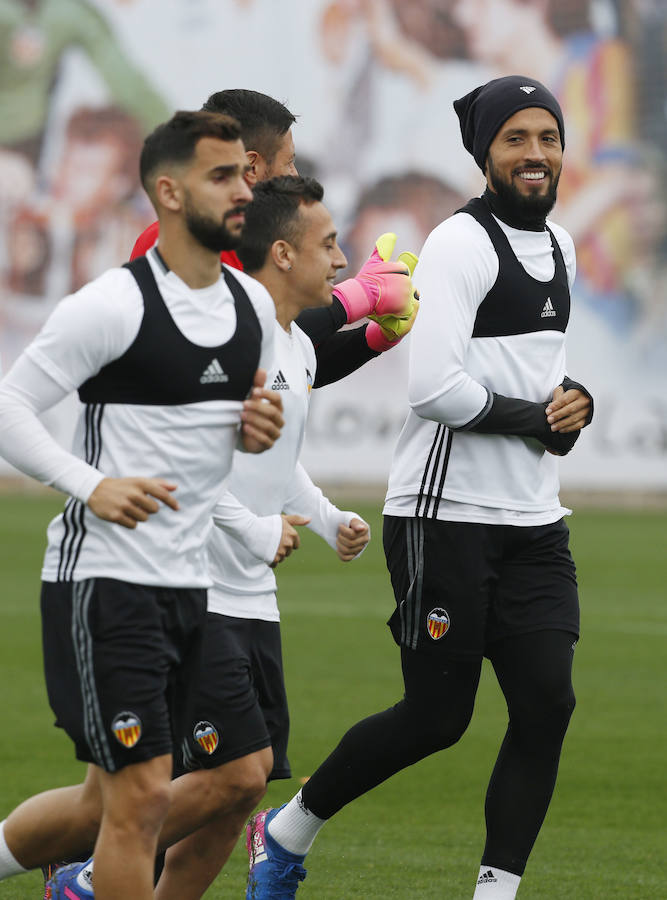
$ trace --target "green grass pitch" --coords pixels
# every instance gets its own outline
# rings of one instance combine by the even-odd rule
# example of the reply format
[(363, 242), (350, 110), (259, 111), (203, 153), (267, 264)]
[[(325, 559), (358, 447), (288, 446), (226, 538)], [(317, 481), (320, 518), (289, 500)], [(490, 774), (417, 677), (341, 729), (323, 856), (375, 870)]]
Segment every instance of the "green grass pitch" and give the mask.
[[(556, 793), (518, 894), (526, 900), (658, 900), (667, 896), (664, 868), (665, 641), (667, 636), (666, 578), (667, 512), (581, 511), (571, 517), (572, 547), (578, 565), (582, 607), (582, 638), (575, 655), (575, 685), (578, 703), (565, 744)], [(307, 900), (471, 899), (483, 841), (483, 803), (486, 783), (505, 725), (504, 703), (488, 666), (484, 672), (472, 724), (459, 744), (407, 770), (343, 810), (323, 830), (308, 860), (309, 875), (297, 894)], [(401, 696), (398, 654), (384, 623), (394, 605), (382, 556), (379, 505), (356, 504), (347, 498), (345, 508), (355, 508), (372, 523), (374, 541), (360, 561), (343, 566), (323, 543), (306, 532), (301, 550), (278, 569), (285, 661), (292, 716), (290, 755), (295, 778), (270, 785), (267, 806), (286, 801), (356, 719), (390, 705)], [(63, 504), (58, 496), (0, 495), (0, 675), (3, 725), (0, 731), (0, 819), (28, 794), (76, 781), (83, 775), (65, 736), (53, 727), (43, 684), (38, 603), (39, 572), (46, 522)], [(242, 842), (207, 896), (209, 900), (244, 897), (246, 860)], [(0, 883), (1, 900), (40, 898), (41, 874), (33, 873)]]

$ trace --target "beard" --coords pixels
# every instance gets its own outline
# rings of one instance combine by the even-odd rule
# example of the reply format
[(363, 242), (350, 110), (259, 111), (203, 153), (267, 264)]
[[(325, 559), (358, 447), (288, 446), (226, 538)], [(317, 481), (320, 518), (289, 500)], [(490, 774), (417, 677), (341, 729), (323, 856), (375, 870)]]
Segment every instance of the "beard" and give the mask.
[(210, 217), (201, 214), (190, 205), (189, 198), (186, 198), (185, 209), (185, 220), (188, 230), (199, 243), (207, 249), (217, 253), (234, 249), (238, 247), (241, 239), (241, 232), (234, 234), (227, 227), (228, 218), (243, 211), (243, 207), (237, 207), (224, 214), (222, 221), (217, 221)]
[(487, 161), (490, 187), (486, 194), (493, 209), (504, 222), (519, 228), (529, 230), (543, 230), (547, 214), (551, 211), (556, 201), (560, 170), (555, 176), (547, 166), (534, 166), (533, 171), (544, 171), (550, 182), (545, 193), (523, 193), (510, 181), (505, 181), (496, 169), (490, 156)]

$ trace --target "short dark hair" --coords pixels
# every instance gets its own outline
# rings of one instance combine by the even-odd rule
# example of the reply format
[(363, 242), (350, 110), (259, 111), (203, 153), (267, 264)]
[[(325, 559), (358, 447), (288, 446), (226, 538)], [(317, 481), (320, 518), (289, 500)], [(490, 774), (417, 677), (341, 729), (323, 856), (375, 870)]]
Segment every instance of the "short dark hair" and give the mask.
[(229, 89), (213, 93), (204, 104), (201, 109), (230, 115), (238, 120), (241, 126), (241, 137), (247, 150), (253, 150), (262, 155), (269, 165), (272, 162), (279, 148), (280, 140), (289, 130), (297, 119), (284, 104), (265, 94), (256, 91), (244, 89)]
[(150, 194), (151, 180), (159, 166), (170, 164), (183, 164), (189, 162), (194, 156), (197, 144), (203, 137), (212, 137), (229, 143), (241, 139), (241, 129), (239, 123), (232, 117), (206, 111), (177, 111), (170, 120), (160, 125), (145, 139), (140, 158), (140, 175), (144, 189)]
[(297, 176), (279, 176), (257, 184), (253, 190), (253, 200), (245, 209), (245, 223), (240, 244), (236, 251), (246, 272), (255, 272), (263, 267), (272, 244), (278, 240), (285, 240), (297, 247), (301, 236), (303, 225), (301, 221), (300, 208), (303, 203), (309, 205), (322, 200), (324, 191), (320, 183), (313, 178)]

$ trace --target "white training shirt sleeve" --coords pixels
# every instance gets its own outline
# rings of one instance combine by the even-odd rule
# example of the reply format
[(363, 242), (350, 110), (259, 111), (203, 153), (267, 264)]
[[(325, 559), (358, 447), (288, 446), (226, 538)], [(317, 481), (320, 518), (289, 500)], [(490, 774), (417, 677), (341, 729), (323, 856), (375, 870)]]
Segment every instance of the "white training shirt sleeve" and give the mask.
[(213, 511), (213, 521), (216, 526), (244, 546), (249, 552), (268, 565), (274, 561), (282, 535), (282, 517), (278, 515), (258, 516), (242, 504), (230, 490), (226, 489), (219, 498)]
[(85, 502), (103, 478), (103, 474), (59, 445), (39, 420), (38, 415), (64, 398), (68, 393), (24, 353), (15, 364), (0, 385), (0, 455), (18, 469), (47, 485), (53, 486)]
[[(359, 515), (351, 511), (341, 511), (324, 496), (320, 488), (314, 484), (301, 463), (297, 463), (294, 474), (289, 485), (283, 511), (287, 514), (298, 514), (312, 519), (307, 527), (325, 540), (336, 551), (336, 541), (339, 525), (348, 526), (352, 518), (357, 518), (364, 521)], [(356, 556), (361, 555), (362, 551)]]
[(496, 280), (498, 269), (498, 260), (490, 240), (484, 231), (472, 217), (466, 214), (457, 214), (441, 224), (427, 238), (412, 280), (420, 293), (420, 310), (412, 330), (411, 339), (408, 392), (410, 406), (418, 416), (440, 422), (452, 428), (463, 427), (481, 414), (492, 400), (488, 389), (466, 373), (465, 364), (478, 307)]
[(135, 337), (141, 321), (143, 304), (132, 275), (124, 270), (111, 270), (98, 279), (62, 301), (53, 312), (38, 335), (19, 358), (0, 384), (0, 454), (19, 470), (82, 501), (86, 501), (104, 475), (59, 445), (38, 419), (38, 415), (53, 406), (95, 374), (105, 365), (123, 354)]

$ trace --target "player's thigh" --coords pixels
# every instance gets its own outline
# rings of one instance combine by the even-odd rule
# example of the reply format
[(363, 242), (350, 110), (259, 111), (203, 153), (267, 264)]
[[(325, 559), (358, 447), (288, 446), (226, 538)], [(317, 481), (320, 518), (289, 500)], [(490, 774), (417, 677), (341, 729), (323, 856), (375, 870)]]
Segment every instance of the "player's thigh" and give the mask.
[(487, 647), (510, 636), (547, 630), (562, 631), (579, 635), (579, 604), (575, 565), (569, 549), (569, 531), (564, 519), (554, 523), (542, 526), (506, 528), (503, 560), (499, 572), (499, 578), (489, 614), (487, 633)]
[(280, 623), (260, 620), (248, 620), (248, 645), (251, 658), (253, 682), (265, 722), (271, 738), (274, 760), (270, 780), (291, 778), (291, 769), (287, 754), (290, 724), (288, 703), (285, 685), (281, 641)]
[(247, 621), (208, 612), (203, 639), (201, 665), (189, 713), (189, 725), (185, 728), (182, 759), (178, 755), (176, 769), (177, 774), (201, 768), (211, 769), (270, 746), (271, 741), (254, 686), (250, 659), (240, 626)]
[(572, 669), (577, 637), (573, 632), (555, 629), (521, 634), (503, 639), (493, 644), (489, 651), (489, 657), (508, 705), (510, 716), (515, 723), (528, 722), (540, 722), (541, 731), (559, 730), (567, 724), (575, 705), (575, 698), (572, 680)]
[(416, 518), (406, 518), (385, 516), (383, 537), (386, 557), (396, 601), (396, 608), (388, 624), (397, 643), (407, 649), (437, 654), (440, 658), (475, 662), (481, 660), (484, 647), (485, 628), (491, 590), (496, 578), (495, 566), (498, 556), (498, 535), (487, 525)]

